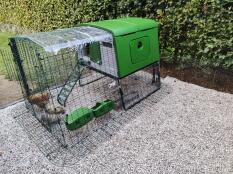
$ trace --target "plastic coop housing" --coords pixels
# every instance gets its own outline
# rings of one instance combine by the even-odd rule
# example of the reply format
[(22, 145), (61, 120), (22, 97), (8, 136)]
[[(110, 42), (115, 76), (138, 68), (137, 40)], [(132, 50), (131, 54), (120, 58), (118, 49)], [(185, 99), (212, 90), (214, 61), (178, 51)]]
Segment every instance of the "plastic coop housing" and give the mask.
[(67, 145), (76, 143), (80, 140), (80, 136), (74, 136), (74, 134), (80, 135), (79, 129), (88, 125), (90, 121), (97, 120), (105, 115), (114, 114), (121, 112), (130, 108), (160, 88), (160, 82), (159, 63), (160, 59), (158, 37), (158, 23), (152, 20), (139, 18), (124, 18), (122, 19), (110, 20), (87, 23), (82, 24), (76, 27), (65, 29), (60, 29), (48, 32), (43, 32), (11, 38), (10, 43), (17, 69), (19, 79), (26, 102), (26, 106), (39, 122), (46, 127), (48, 131), (53, 133), (62, 143)]

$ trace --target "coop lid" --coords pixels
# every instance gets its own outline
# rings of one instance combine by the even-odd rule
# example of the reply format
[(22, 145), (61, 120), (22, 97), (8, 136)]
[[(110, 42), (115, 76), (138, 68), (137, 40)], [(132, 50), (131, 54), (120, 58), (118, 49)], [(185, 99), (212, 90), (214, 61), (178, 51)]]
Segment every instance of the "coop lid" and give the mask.
[(130, 17), (128, 18), (124, 18), (112, 20), (108, 20), (93, 22), (82, 24), (83, 25), (87, 26), (91, 26), (99, 28), (104, 29), (111, 32), (114, 36), (118, 36), (125, 35), (149, 29), (158, 27), (159, 24), (155, 21), (150, 19), (147, 19)]
[(87, 26), (79, 26), (81, 27), (77, 27), (62, 29), (58, 29), (53, 31), (47, 32), (42, 32), (19, 36), (14, 39), (25, 39), (33, 42), (42, 47), (46, 52), (50, 52), (57, 53), (62, 49), (67, 48), (72, 48), (82, 46), (88, 43), (90, 43), (98, 41), (104, 41), (108, 42), (112, 40), (112, 34), (104, 30), (93, 27)]

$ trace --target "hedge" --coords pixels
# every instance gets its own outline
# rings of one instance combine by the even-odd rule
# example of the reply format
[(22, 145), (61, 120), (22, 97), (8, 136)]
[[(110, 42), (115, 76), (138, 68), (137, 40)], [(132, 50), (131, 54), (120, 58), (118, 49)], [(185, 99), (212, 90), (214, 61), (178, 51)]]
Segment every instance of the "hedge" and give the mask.
[(193, 0), (181, 6), (177, 3), (171, 4), (172, 8), (168, 8), (161, 12), (161, 25), (162, 23), (161, 34), (162, 46), (163, 54), (166, 59), (166, 61), (176, 63), (183, 66), (217, 69), (233, 70), (233, 1), (231, 0), (226, 1), (222, 0)]
[(161, 25), (160, 30), (160, 40), (162, 57), (165, 62), (173, 63), (183, 67), (207, 68), (214, 69), (216, 68), (233, 71), (233, 0), (116, 0), (28, 0), (0, 0), (0, 23), (8, 23), (12, 24), (36, 31), (45, 31), (57, 28), (71, 27), (83, 22), (115, 18), (123, 16), (135, 16), (151, 18), (159, 21)]

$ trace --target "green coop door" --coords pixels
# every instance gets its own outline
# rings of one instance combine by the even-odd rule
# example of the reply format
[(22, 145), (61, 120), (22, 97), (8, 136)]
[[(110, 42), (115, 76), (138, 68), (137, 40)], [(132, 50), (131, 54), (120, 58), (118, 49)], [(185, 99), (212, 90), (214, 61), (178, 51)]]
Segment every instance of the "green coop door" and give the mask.
[(90, 44), (90, 57), (91, 61), (99, 64), (103, 63), (101, 61), (101, 56), (100, 43), (98, 42), (94, 42)]
[(148, 36), (144, 36), (146, 37), (142, 37), (132, 40), (130, 43), (131, 60), (133, 64), (135, 64), (143, 61), (149, 58), (150, 52), (150, 40)]

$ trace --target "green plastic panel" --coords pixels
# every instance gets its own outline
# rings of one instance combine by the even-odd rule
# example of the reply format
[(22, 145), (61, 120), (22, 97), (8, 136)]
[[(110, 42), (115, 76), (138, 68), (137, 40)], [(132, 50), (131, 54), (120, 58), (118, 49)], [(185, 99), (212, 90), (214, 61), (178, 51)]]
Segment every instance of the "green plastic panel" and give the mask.
[(91, 43), (90, 46), (90, 57), (91, 61), (95, 62), (96, 63), (101, 64), (101, 58), (100, 43), (98, 42), (93, 42), (95, 43)]
[(130, 42), (130, 46), (131, 60), (133, 64), (135, 64), (141, 62), (145, 60), (149, 57), (150, 51), (150, 38), (147, 36), (139, 38), (133, 40)]
[[(160, 60), (159, 48), (158, 39), (158, 31), (157, 27), (152, 29), (146, 30), (132, 34), (124, 36), (115, 37), (115, 43), (117, 59), (118, 69), (118, 75), (121, 79), (122, 78), (147, 66)], [(142, 41), (142, 49), (138, 48), (138, 41)]]

